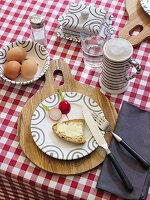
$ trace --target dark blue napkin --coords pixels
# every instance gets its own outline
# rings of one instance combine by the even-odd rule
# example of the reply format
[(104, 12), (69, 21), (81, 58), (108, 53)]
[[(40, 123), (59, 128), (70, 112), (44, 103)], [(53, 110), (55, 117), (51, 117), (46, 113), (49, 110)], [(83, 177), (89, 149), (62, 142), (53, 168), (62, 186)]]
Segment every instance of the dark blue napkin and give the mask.
[[(132, 192), (128, 192), (125, 188), (120, 178), (111, 163), (107, 156), (103, 164), (99, 179), (98, 178), (97, 187), (102, 191), (108, 192), (113, 194), (124, 199), (137, 200), (145, 200), (147, 196), (150, 183), (150, 169), (147, 170), (142, 167), (139, 162), (132, 157), (132, 156), (113, 138), (110, 147), (111, 151), (119, 162), (129, 179), (133, 185), (134, 188)], [(119, 113), (117, 123), (114, 132), (118, 135), (135, 150), (149, 162), (150, 162), (150, 112), (141, 109), (133, 105), (123, 101), (123, 104)]]

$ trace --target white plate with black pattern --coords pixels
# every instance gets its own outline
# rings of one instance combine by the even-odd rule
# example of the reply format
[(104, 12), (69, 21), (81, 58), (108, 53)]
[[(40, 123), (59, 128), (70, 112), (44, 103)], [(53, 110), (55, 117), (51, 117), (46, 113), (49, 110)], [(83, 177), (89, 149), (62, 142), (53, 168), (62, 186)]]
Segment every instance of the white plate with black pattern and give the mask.
[[(64, 160), (72, 160), (80, 158), (86, 156), (95, 150), (98, 146), (89, 129), (87, 125), (85, 123), (84, 129), (84, 133), (86, 138), (86, 142), (83, 144), (74, 144), (64, 140), (58, 137), (52, 130), (52, 125), (56, 123), (49, 118), (48, 111), (44, 110), (43, 106), (48, 106), (50, 110), (50, 108), (57, 107), (60, 101), (59, 96), (56, 94), (49, 97), (40, 103), (33, 113), (31, 120), (31, 132), (33, 139), (36, 144), (42, 151), (43, 152), (52, 157), (57, 159)], [(87, 96), (84, 95), (80, 93), (72, 92), (66, 92), (65, 94), (65, 98), (71, 105), (71, 110), (67, 115), (63, 115), (60, 121), (63, 121), (68, 120), (67, 117), (68, 115), (69, 120), (77, 118), (84, 118), (82, 112), (81, 105), (86, 105), (90, 110), (98, 113), (102, 115), (103, 117), (103, 113), (101, 109), (95, 101)], [(104, 132), (101, 133), (104, 134)]]
[[(34, 82), (43, 76), (46, 72), (49, 66), (50, 62), (50, 57), (48, 52), (43, 45), (33, 41), (17, 41), (15, 42), (5, 46), (4, 48), (0, 49), (0, 77), (6, 81), (10, 83), (20, 85), (24, 85), (29, 84)], [(4, 76), (3, 71), (5, 63), (7, 62), (6, 57), (7, 51), (15, 46), (19, 46), (24, 47), (27, 53), (26, 59), (28, 59), (30, 58), (36, 61), (38, 65), (38, 69), (37, 72), (32, 80), (28, 80), (24, 79), (20, 74), (16, 79), (12, 80), (11, 80)]]
[(150, 0), (140, 0), (141, 5), (145, 12), (150, 15)]

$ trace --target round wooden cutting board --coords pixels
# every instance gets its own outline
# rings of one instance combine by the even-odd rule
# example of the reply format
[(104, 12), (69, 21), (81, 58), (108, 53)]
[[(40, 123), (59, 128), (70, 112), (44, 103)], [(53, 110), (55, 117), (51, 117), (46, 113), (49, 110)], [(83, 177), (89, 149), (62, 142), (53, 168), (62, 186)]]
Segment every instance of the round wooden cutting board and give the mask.
[[(96, 167), (103, 162), (105, 157), (105, 153), (103, 149), (99, 147), (89, 155), (79, 159), (73, 160), (59, 160), (51, 157), (42, 152), (35, 143), (31, 134), (30, 122), (31, 122), (32, 115), (37, 106), (44, 100), (48, 97), (52, 95), (57, 93), (57, 89), (59, 89), (63, 92), (78, 92), (90, 97), (101, 107), (107, 119), (110, 123), (113, 130), (116, 123), (117, 117), (117, 113), (114, 107), (111, 103), (99, 90), (84, 84), (82, 84), (75, 80), (71, 74), (70, 70), (67, 64), (62, 60), (55, 60), (50, 62), (50, 66), (46, 74), (46, 80), (44, 85), (42, 89), (40, 90), (33, 96), (29, 99), (23, 108), (18, 120), (17, 133), (18, 131), (20, 145), (23, 151), (28, 158), (37, 166), (49, 172), (57, 174), (70, 175), (82, 173), (87, 171)], [(57, 72), (62, 72), (64, 81), (63, 85), (56, 86), (54, 79), (54, 77)], [(112, 137), (110, 133), (105, 133), (105, 137), (109, 145)]]

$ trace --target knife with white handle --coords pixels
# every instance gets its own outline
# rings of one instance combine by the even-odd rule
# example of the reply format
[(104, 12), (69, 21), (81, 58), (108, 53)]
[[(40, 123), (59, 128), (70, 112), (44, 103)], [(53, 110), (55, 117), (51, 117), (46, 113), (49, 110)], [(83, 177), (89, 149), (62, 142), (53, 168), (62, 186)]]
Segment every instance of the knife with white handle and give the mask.
[(110, 159), (115, 168), (123, 182), (127, 190), (131, 192), (133, 189), (133, 187), (130, 181), (123, 170), (119, 163), (108, 147), (108, 145), (103, 135), (99, 129), (89, 110), (86, 106), (82, 106), (82, 112), (86, 122), (92, 134), (99, 146), (103, 148), (106, 152), (107, 155)]

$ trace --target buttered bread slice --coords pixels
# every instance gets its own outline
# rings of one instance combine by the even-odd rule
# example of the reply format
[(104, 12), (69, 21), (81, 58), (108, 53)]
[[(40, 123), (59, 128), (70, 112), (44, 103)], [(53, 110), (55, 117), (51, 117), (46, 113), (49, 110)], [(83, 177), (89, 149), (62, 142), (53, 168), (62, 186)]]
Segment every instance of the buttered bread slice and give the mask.
[(85, 121), (84, 119), (74, 119), (70, 120), (61, 122), (59, 122), (53, 125), (52, 128), (55, 134), (59, 136), (61, 138), (67, 141), (74, 143), (80, 144), (85, 143), (86, 139), (85, 141), (85, 136), (83, 132)]

